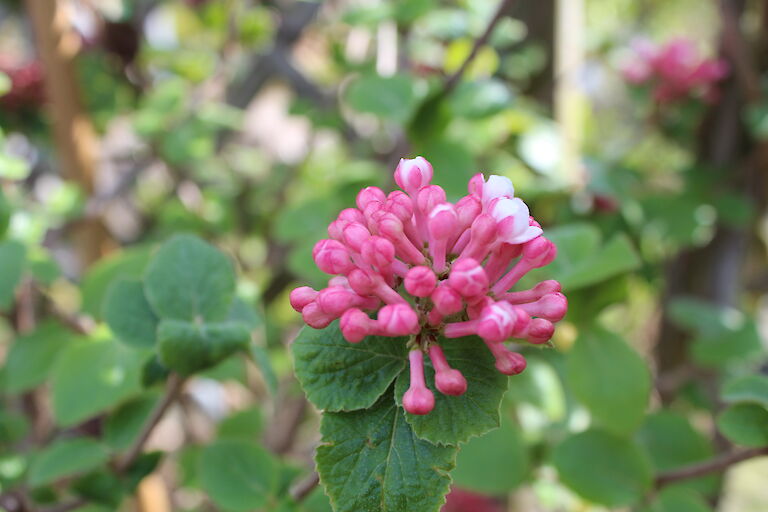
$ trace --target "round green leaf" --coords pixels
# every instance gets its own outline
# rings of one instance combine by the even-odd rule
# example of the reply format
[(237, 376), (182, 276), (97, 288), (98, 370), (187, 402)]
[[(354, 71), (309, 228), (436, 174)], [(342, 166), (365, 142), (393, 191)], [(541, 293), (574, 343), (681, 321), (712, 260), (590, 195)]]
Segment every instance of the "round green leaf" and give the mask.
[(519, 428), (510, 421), (505, 419), (500, 428), (480, 437), (474, 438), (460, 448), (457, 460), (457, 466), (452, 475), (457, 486), (477, 492), (494, 495), (501, 495), (509, 492), (522, 483), (528, 471), (529, 463), (527, 450)]
[(358, 111), (369, 113), (388, 119), (403, 122), (408, 119), (415, 104), (415, 98), (411, 77), (404, 75), (396, 75), (389, 77), (384, 77), (374, 74), (365, 74), (354, 80), (345, 91), (344, 97), (349, 106)]
[(84, 420), (120, 402), (140, 389), (140, 370), (142, 363), (141, 355), (114, 341), (90, 341), (70, 345), (63, 350), (52, 371), (52, 397), (54, 417), (61, 426), (69, 426)]
[(768, 376), (762, 375), (750, 375), (735, 379), (726, 383), (722, 392), (722, 401), (729, 403), (752, 403), (761, 405), (768, 408)]
[[(649, 454), (654, 467), (657, 472), (673, 470), (694, 463), (709, 459), (715, 453), (708, 439), (692, 427), (687, 418), (669, 411), (663, 411), (648, 416), (638, 432), (636, 438)], [(711, 492), (716, 484), (715, 477), (708, 476), (687, 481), (682, 484), (703, 492)]]
[(599, 430), (589, 430), (569, 437), (556, 448), (553, 455), (553, 460), (562, 481), (581, 496), (591, 501), (613, 507), (625, 506), (638, 502), (651, 487), (652, 475), (650, 463), (632, 442)]
[(317, 330), (307, 327), (303, 328), (292, 345), (296, 375), (309, 400), (319, 409), (329, 411), (355, 410), (372, 406), (387, 389), (406, 365), (406, 339), (371, 336), (356, 344), (347, 342), (343, 337), (336, 321), (323, 330)]
[(748, 403), (743, 403), (730, 406), (723, 411), (717, 419), (717, 426), (724, 436), (736, 444), (748, 446), (763, 446), (768, 445), (768, 411), (764, 406)]
[(589, 410), (596, 423), (608, 430), (617, 434), (625, 434), (631, 432), (638, 427), (644, 416), (650, 392), (650, 376), (648, 370), (641, 357), (618, 336), (602, 329), (594, 329), (581, 334), (567, 357), (567, 372), (574, 394)]
[(35, 456), (30, 466), (28, 477), (30, 487), (37, 487), (52, 483), (61, 478), (78, 474), (91, 470), (105, 463), (108, 458), (108, 451), (99, 443), (89, 439), (70, 439), (56, 442)]
[(262, 430), (264, 422), (261, 411), (257, 406), (236, 412), (227, 417), (218, 425), (217, 434), (220, 439), (239, 439), (249, 441), (258, 439)]
[(321, 426), (322, 443), (317, 450), (317, 471), (336, 512), (438, 512), (443, 504), (450, 485), (449, 471), (454, 467), (456, 448), (451, 446), (437, 446), (416, 437), (404, 417), (404, 411), (392, 400), (391, 389), (370, 409), (348, 412), (324, 413)]
[(250, 333), (245, 325), (233, 322), (203, 324), (186, 322), (175, 320), (163, 320), (160, 324), (158, 330), (158, 351), (161, 363), (166, 367), (183, 375), (189, 375), (212, 367), (238, 351), (247, 349), (250, 342)]
[(61, 326), (50, 321), (40, 325), (32, 332), (14, 340), (7, 356), (4, 375), (6, 392), (17, 393), (31, 389), (45, 381), (61, 350), (73, 340), (73, 336)]
[(277, 484), (277, 465), (273, 458), (266, 451), (255, 444), (238, 440), (220, 440), (213, 443), (205, 448), (200, 456), (198, 474), (202, 488), (216, 504), (227, 510), (238, 512), (245, 512), (262, 508), (275, 491)]
[[(441, 393), (434, 387), (434, 370), (428, 357), (425, 357), (425, 380), (435, 396), (435, 408), (427, 415), (404, 415), (417, 436), (433, 443), (454, 445), (497, 428), (500, 424), (499, 410), (502, 398), (508, 386), (509, 378), (496, 370), (494, 358), (483, 342), (478, 337), (468, 337), (453, 340), (443, 339), (438, 340), (450, 365), (461, 372), (467, 380), (467, 390), (462, 396), (449, 396)], [(395, 391), (396, 399), (399, 405), (410, 384), (410, 373), (404, 370), (397, 379)]]
[(150, 348), (154, 346), (158, 320), (145, 297), (143, 283), (137, 280), (119, 280), (111, 285), (107, 293), (103, 310), (103, 317), (118, 340), (128, 345), (143, 348)]
[(89, 269), (83, 280), (81, 289), (83, 302), (82, 306), (83, 311), (96, 318), (100, 317), (103, 307), (104, 299), (111, 284), (119, 278), (132, 279), (140, 279), (150, 259), (151, 252), (149, 247), (134, 247), (129, 249), (122, 250), (99, 261)]
[(676, 486), (663, 489), (659, 493), (648, 507), (641, 509), (641, 512), (713, 512), (700, 495), (692, 491)]
[(232, 264), (226, 255), (197, 237), (189, 235), (177, 235), (164, 244), (150, 263), (145, 274), (145, 291), (147, 299), (155, 313), (162, 318), (192, 321), (200, 319), (209, 321), (224, 320), (230, 311), (235, 289), (235, 276)]

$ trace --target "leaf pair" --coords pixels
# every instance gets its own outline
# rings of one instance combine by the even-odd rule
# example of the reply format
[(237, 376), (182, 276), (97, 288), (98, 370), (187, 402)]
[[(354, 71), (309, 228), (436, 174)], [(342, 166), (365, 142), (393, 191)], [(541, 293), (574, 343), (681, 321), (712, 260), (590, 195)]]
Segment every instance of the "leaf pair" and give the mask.
[(160, 361), (164, 366), (183, 375), (189, 375), (213, 366), (238, 350), (246, 349), (250, 340), (249, 327), (233, 315), (235, 287), (235, 274), (230, 261), (223, 253), (196, 237), (182, 234), (173, 238), (163, 245), (148, 265), (143, 280), (120, 280), (114, 283), (107, 294), (103, 312), (106, 321), (117, 338), (125, 344), (138, 348), (157, 348)]
[(469, 384), (467, 392), (459, 397), (443, 395), (434, 388), (434, 369), (427, 362), (426, 377), (436, 399), (435, 409), (425, 417), (405, 414), (400, 401), (409, 384), (406, 338), (369, 337), (358, 344), (347, 343), (335, 323), (323, 330), (304, 329), (293, 345), (296, 373), (309, 399), (324, 412), (321, 429), (324, 440), (317, 453), (317, 468), (336, 511), (437, 511), (443, 503), (451, 481), (448, 473), (454, 466), (459, 443), (498, 427), (500, 401), (507, 387), (507, 378), (496, 371), (493, 358), (479, 339), (440, 340), (449, 362), (464, 374)]

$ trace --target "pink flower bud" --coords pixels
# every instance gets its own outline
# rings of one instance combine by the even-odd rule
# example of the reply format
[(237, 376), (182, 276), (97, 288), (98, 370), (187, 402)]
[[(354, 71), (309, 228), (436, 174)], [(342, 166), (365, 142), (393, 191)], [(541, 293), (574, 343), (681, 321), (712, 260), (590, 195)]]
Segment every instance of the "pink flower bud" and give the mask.
[(383, 204), (386, 200), (386, 194), (378, 187), (371, 186), (362, 189), (358, 194), (356, 199), (356, 203), (359, 210), (364, 211), (369, 203), (375, 201)]
[(397, 255), (405, 261), (412, 264), (419, 265), (424, 262), (424, 256), (411, 242), (404, 234), (402, 222), (392, 214), (388, 213), (381, 216), (378, 223), (378, 232), (383, 236), (392, 242), (396, 249)]
[(302, 318), (306, 324), (316, 329), (321, 329), (327, 327), (336, 317), (328, 314), (321, 310), (317, 302), (311, 302), (302, 309)]
[(362, 256), (365, 262), (379, 270), (380, 272), (390, 267), (395, 258), (395, 248), (389, 240), (379, 236), (369, 236), (369, 238), (363, 242), (361, 249)]
[(493, 200), (497, 198), (514, 198), (514, 188), (510, 179), (504, 176), (490, 175), (487, 180), (483, 185), (482, 199), (483, 205), (487, 205)]
[(468, 185), (468, 190), (469, 194), (476, 197), (480, 200), (484, 199), (483, 198), (484, 178), (483, 173), (477, 173), (469, 180)]
[(437, 283), (437, 278), (432, 270), (425, 266), (418, 266), (410, 268), (404, 280), (405, 289), (412, 295), (418, 297), (427, 297), (434, 291)]
[(558, 322), (566, 315), (568, 305), (566, 297), (562, 293), (554, 292), (543, 296), (535, 302), (523, 304), (517, 306), (525, 311), (530, 315), (543, 318), (552, 322)]
[(360, 253), (362, 244), (370, 238), (371, 234), (365, 225), (353, 221), (343, 228), (341, 241), (347, 245), (351, 249), (355, 252)]
[(557, 253), (556, 246), (546, 238), (540, 236), (523, 244), (522, 256), (520, 260), (516, 263), (508, 273), (504, 276), (492, 287), (492, 291), (495, 295), (500, 296), (518, 282), (521, 277), (534, 268), (539, 268), (548, 264), (555, 259)]
[(487, 214), (481, 214), (476, 218), (472, 224), (470, 234), (470, 240), (468, 244), (461, 254), (461, 258), (472, 258), (478, 261), (482, 261), (488, 253), (496, 239), (497, 224), (494, 218)]
[(515, 311), (504, 307), (501, 303), (497, 303), (486, 307), (483, 311), (477, 325), (477, 334), (486, 341), (495, 342), (502, 342), (510, 337), (517, 321), (517, 316)]
[(433, 177), (433, 169), (431, 164), (425, 159), (419, 156), (413, 159), (401, 159), (394, 173), (394, 179), (398, 186), (410, 194), (413, 194), (423, 187), (427, 186)]
[(528, 330), (526, 339), (529, 343), (536, 344), (541, 344), (547, 342), (553, 336), (555, 328), (553, 323), (543, 318), (535, 318), (531, 320)]
[(527, 206), (523, 201), (518, 198), (508, 198), (502, 197), (494, 200), (490, 205), (490, 213), (497, 222), (498, 235), (500, 239), (509, 244), (519, 244), (524, 243), (542, 234), (542, 229), (535, 226), (531, 226), (529, 222), (529, 211)]
[(344, 245), (338, 241), (325, 239), (316, 243), (313, 249), (313, 258), (319, 269), (324, 272), (330, 274), (346, 274), (355, 267), (351, 259), (348, 251)]
[(343, 230), (349, 223), (345, 221), (335, 220), (330, 223), (327, 229), (328, 234), (330, 238), (339, 241), (343, 241)]
[(446, 195), (444, 190), (438, 185), (428, 185), (420, 190), (416, 199), (416, 207), (423, 215), (427, 215), (438, 205), (446, 202)]
[(419, 350), (413, 350), (409, 352), (410, 374), (410, 385), (403, 397), (402, 403), (404, 408), (408, 413), (418, 415), (424, 415), (429, 413), (434, 407), (434, 395), (426, 386), (424, 377), (423, 358), (423, 353)]
[(322, 311), (336, 318), (342, 315), (348, 309), (359, 304), (358, 296), (353, 291), (341, 286), (331, 286), (320, 291), (316, 301)]
[(507, 375), (516, 375), (525, 370), (527, 363), (524, 357), (518, 353), (509, 351), (502, 343), (495, 343), (487, 342), (486, 344), (489, 348), (496, 359), (495, 366), (500, 373)]
[(289, 299), (291, 305), (296, 312), (301, 312), (306, 305), (314, 301), (318, 297), (318, 292), (312, 288), (307, 286), (303, 286), (294, 289), (290, 292)]
[(481, 213), (482, 207), (480, 200), (476, 196), (468, 195), (470, 196), (465, 196), (457, 202), (455, 206), (460, 228), (464, 229), (470, 226), (476, 217)]
[(419, 331), (419, 318), (415, 311), (407, 304), (391, 304), (381, 308), (378, 315), (377, 319), (379, 330), (389, 336), (404, 336), (412, 334), (417, 334)]
[(340, 328), (345, 339), (352, 343), (358, 343), (366, 337), (375, 333), (376, 327), (376, 323), (371, 319), (365, 313), (358, 309), (349, 309), (341, 316), (340, 323)]
[(354, 269), (349, 273), (348, 278), (351, 288), (358, 294), (364, 296), (368, 296), (372, 295), (378, 297), (386, 303), (391, 304), (406, 303), (406, 300), (385, 283), (381, 275), (366, 272), (361, 269)]
[(559, 282), (554, 280), (548, 280), (540, 282), (533, 289), (516, 292), (509, 292), (500, 296), (500, 298), (512, 304), (521, 304), (535, 301), (547, 294), (561, 291), (561, 286)]
[(434, 308), (440, 313), (445, 316), (451, 315), (457, 313), (463, 309), (463, 303), (461, 297), (454, 289), (447, 285), (441, 284), (432, 292), (431, 297), (434, 304)]
[(385, 209), (403, 222), (412, 218), (413, 212), (413, 203), (411, 198), (405, 193), (401, 191), (394, 191), (389, 194), (385, 203)]
[(337, 220), (344, 221), (348, 223), (355, 222), (365, 224), (365, 217), (361, 211), (356, 208), (346, 208), (341, 211), (337, 217)]
[(451, 287), (462, 296), (468, 298), (473, 298), (487, 293), (488, 287), (488, 280), (484, 270), (476, 260), (469, 258), (463, 258), (453, 263), (449, 276), (448, 283)]
[(429, 248), (433, 261), (433, 267), (436, 272), (441, 273), (446, 269), (446, 256), (448, 240), (454, 237), (458, 228), (458, 219), (454, 207), (448, 203), (444, 203), (434, 207), (428, 216), (427, 223), (429, 238)]
[(465, 393), (467, 388), (467, 382), (461, 372), (450, 367), (442, 349), (439, 345), (434, 344), (429, 347), (429, 355), (435, 370), (435, 387), (442, 393), (446, 395), (459, 396)]
[(498, 281), (513, 259), (517, 258), (522, 252), (522, 245), (517, 245), (502, 243), (497, 245), (491, 254), (485, 266), (486, 273), (491, 283)]

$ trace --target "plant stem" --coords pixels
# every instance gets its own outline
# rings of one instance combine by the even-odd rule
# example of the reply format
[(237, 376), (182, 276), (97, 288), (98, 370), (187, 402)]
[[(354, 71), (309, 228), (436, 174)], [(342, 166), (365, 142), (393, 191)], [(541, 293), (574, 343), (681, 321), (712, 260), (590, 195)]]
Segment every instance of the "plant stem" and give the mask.
[(496, 26), (502, 18), (506, 15), (514, 0), (502, 0), (499, 5), (493, 17), (492, 17), (483, 33), (475, 40), (472, 48), (469, 54), (459, 68), (451, 75), (446, 80), (443, 88), (444, 94), (450, 93), (457, 84), (459, 80), (477, 55), (479, 51), (487, 42)]
[(753, 458), (761, 456), (768, 455), (768, 446), (765, 447), (753, 448), (736, 451), (704, 462), (693, 464), (674, 470), (659, 474), (655, 481), (655, 487), (660, 488), (679, 481), (695, 478), (712, 473), (720, 472), (737, 463)]
[(294, 501), (299, 502), (306, 498), (319, 483), (319, 474), (314, 470), (313, 472), (290, 489), (290, 494)]
[(168, 380), (166, 391), (161, 401), (157, 404), (150, 417), (137, 438), (124, 457), (117, 462), (116, 467), (117, 471), (121, 472), (127, 469), (140, 455), (145, 443), (170, 406), (176, 399), (182, 390), (185, 380), (177, 374), (171, 374)]

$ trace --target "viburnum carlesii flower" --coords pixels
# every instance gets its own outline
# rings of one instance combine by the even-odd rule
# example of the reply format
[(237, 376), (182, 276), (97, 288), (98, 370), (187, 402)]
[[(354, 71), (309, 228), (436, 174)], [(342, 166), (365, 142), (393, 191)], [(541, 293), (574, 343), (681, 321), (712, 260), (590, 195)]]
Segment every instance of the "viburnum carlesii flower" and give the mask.
[(435, 407), (435, 397), (426, 380), (425, 361), (434, 369), (434, 389), (445, 395), (459, 396), (472, 386), (444, 353), (440, 339), (480, 336), (496, 361), (495, 366), (501, 372), (511, 376), (525, 370), (525, 357), (505, 344), (511, 339), (536, 344), (546, 343), (567, 311), (567, 301), (558, 282), (547, 279), (524, 291), (513, 289), (529, 271), (548, 265), (556, 256), (555, 244), (543, 236), (543, 230), (506, 177), (475, 175), (468, 184), (469, 194), (450, 203), (443, 188), (431, 183), (433, 168), (425, 158), (402, 159), (393, 176), (403, 190), (386, 193), (377, 187), (366, 187), (357, 195), (356, 208), (347, 208), (328, 226), (329, 239), (317, 241), (312, 255), (320, 270), (332, 275), (327, 287), (318, 291), (304, 285), (290, 292), (290, 304), (312, 328), (324, 328), (337, 318), (344, 339), (355, 344), (370, 336), (407, 338), (410, 369), (410, 387), (402, 398), (403, 407), (411, 414), (427, 414)]
[(622, 74), (629, 84), (648, 86), (652, 88), (654, 100), (660, 103), (668, 103), (680, 101), (690, 97), (698, 97), (708, 102), (716, 101), (719, 95), (717, 83), (728, 75), (728, 65), (724, 60), (700, 56), (694, 42), (684, 38), (676, 38), (661, 46), (657, 46), (646, 40), (635, 41), (632, 45), (634, 54), (622, 68)]

